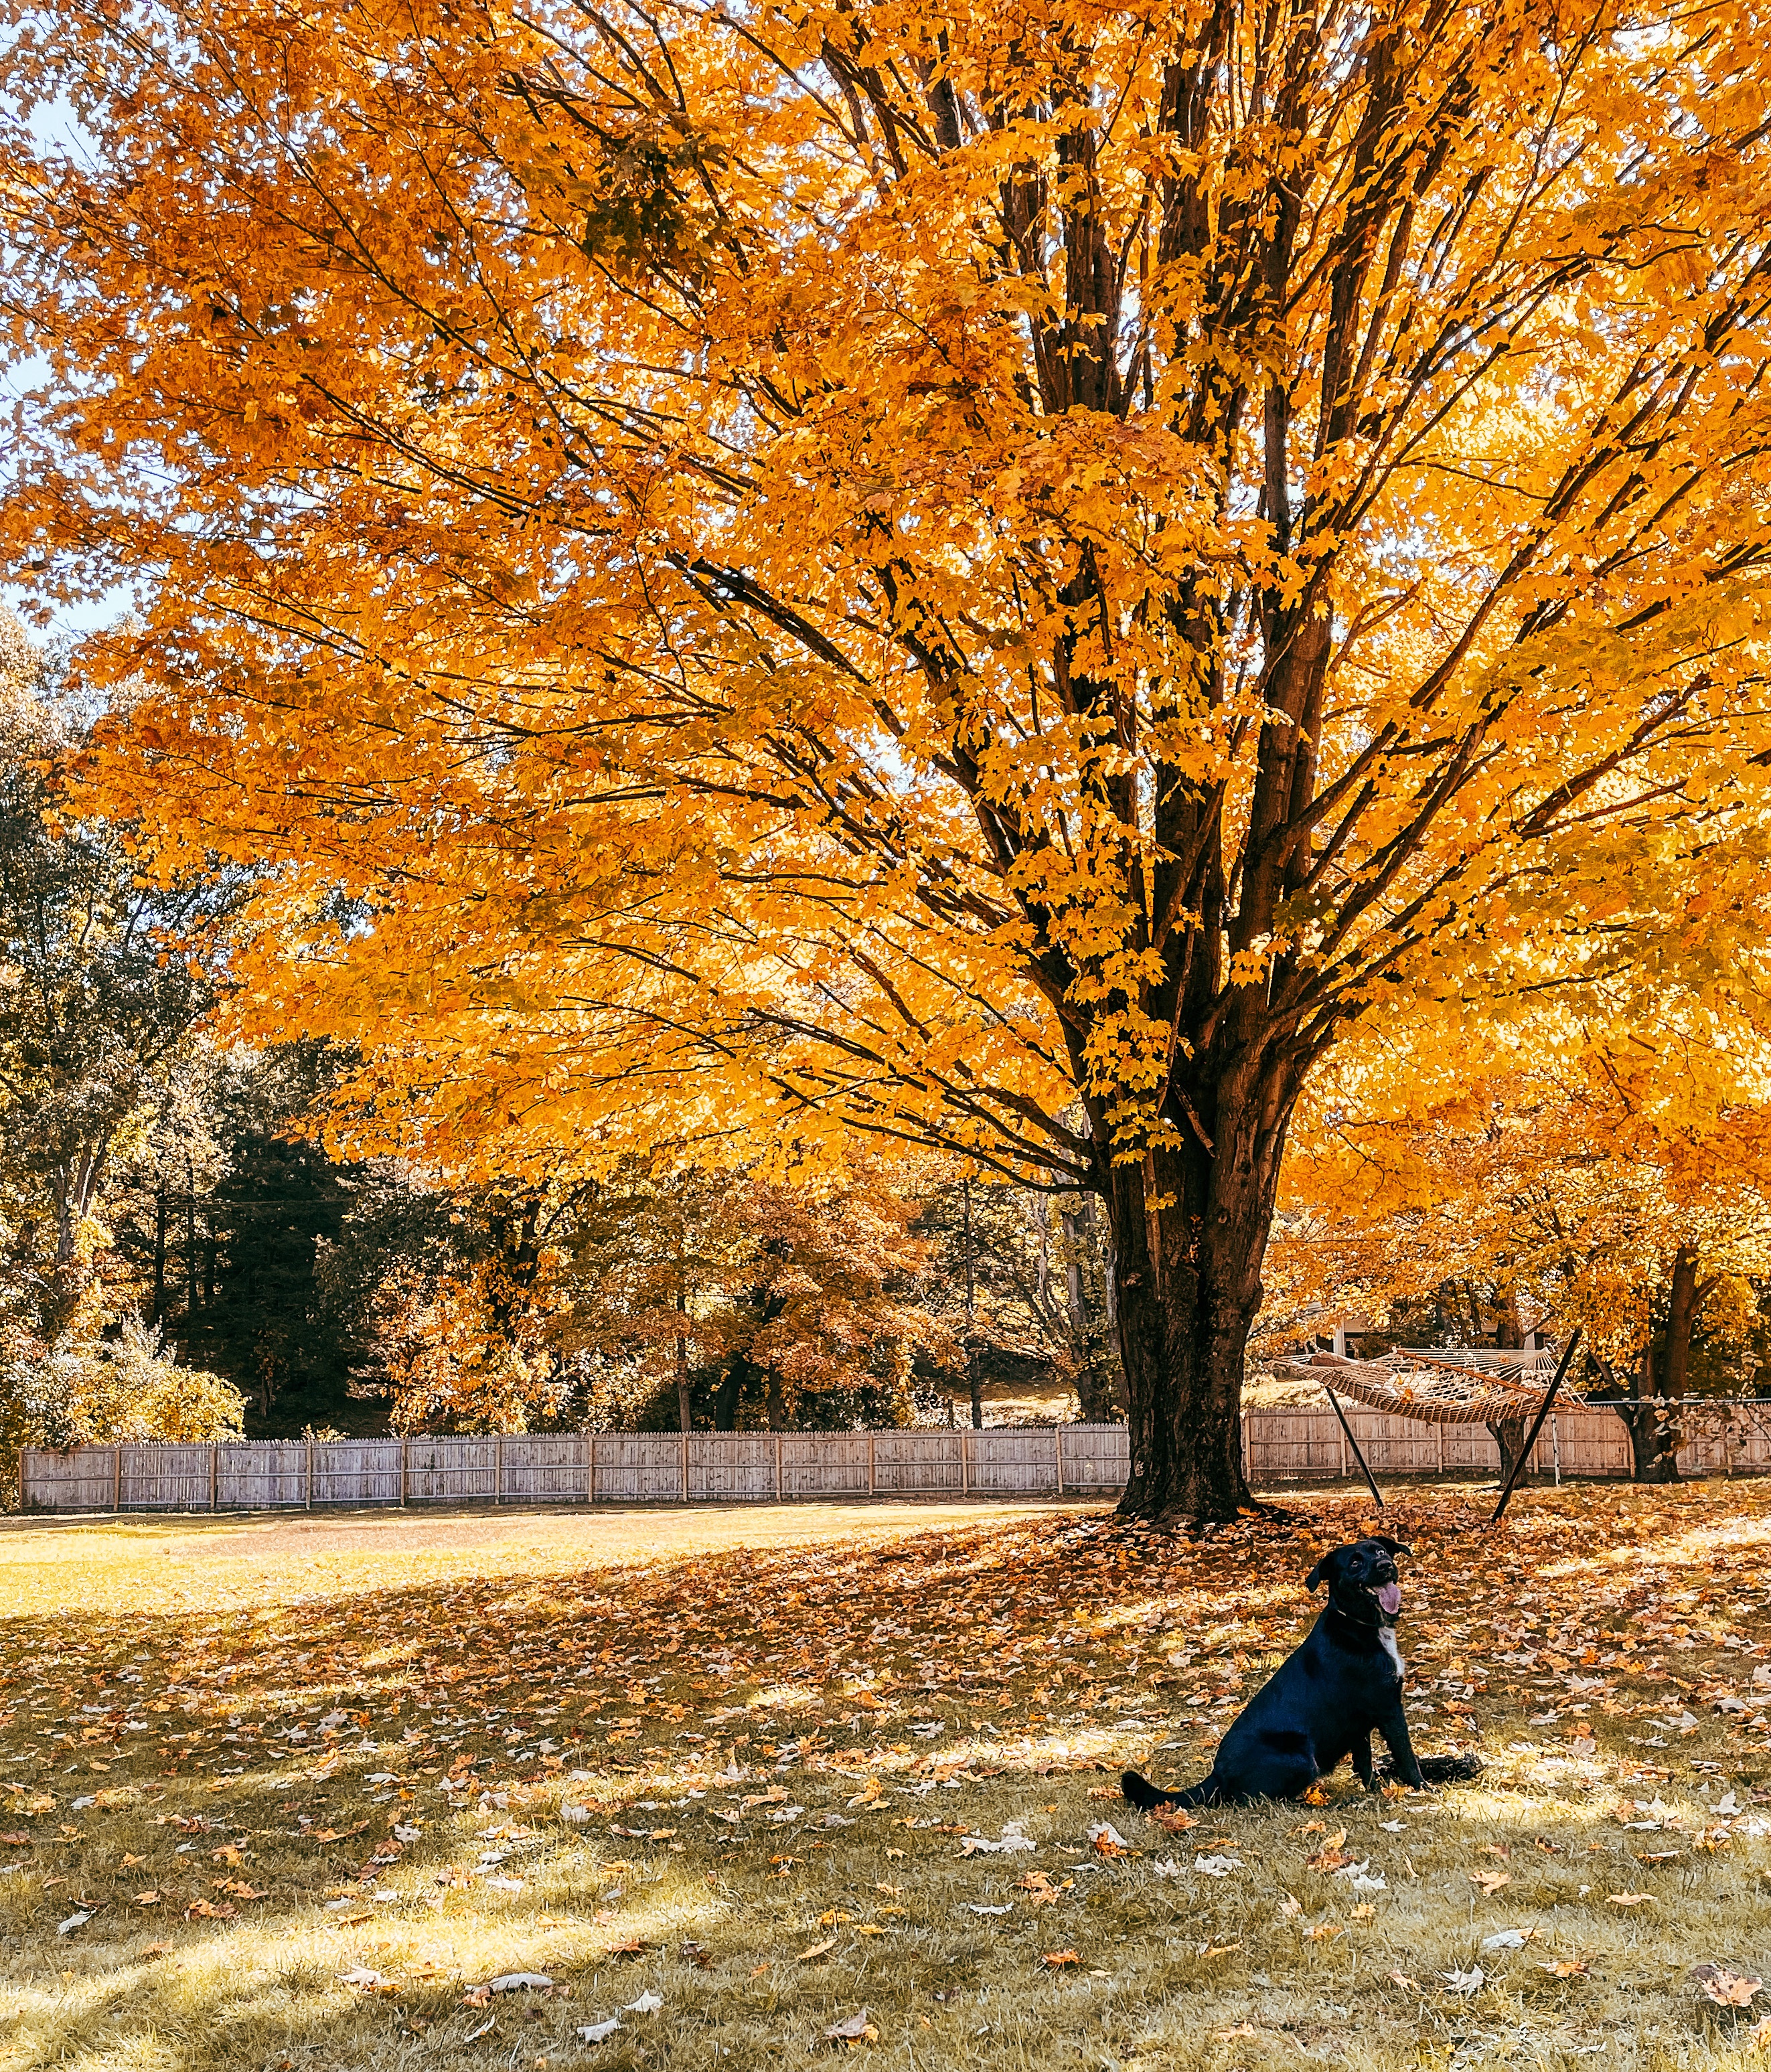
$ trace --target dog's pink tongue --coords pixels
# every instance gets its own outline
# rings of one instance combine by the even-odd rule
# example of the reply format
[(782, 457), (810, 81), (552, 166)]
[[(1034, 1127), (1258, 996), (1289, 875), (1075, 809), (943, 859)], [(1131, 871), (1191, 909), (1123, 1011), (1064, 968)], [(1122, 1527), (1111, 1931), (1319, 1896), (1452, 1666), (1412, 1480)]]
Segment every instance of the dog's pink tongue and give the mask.
[(1394, 1582), (1381, 1585), (1377, 1593), (1378, 1600), (1382, 1610), (1387, 1614), (1394, 1616), (1399, 1612), (1401, 1597), (1399, 1585)]

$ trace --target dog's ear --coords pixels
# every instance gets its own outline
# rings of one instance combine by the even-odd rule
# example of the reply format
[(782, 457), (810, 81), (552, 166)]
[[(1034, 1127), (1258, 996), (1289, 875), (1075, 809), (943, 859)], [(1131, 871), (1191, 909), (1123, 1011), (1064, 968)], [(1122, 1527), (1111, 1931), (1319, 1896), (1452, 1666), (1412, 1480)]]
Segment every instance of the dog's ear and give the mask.
[(1411, 1548), (1406, 1544), (1391, 1538), (1380, 1536), (1376, 1538), (1376, 1544), (1393, 1555), (1399, 1553), (1411, 1555)]
[(1308, 1590), (1313, 1591), (1335, 1577), (1344, 1563), (1345, 1549), (1338, 1548), (1332, 1550), (1315, 1564), (1305, 1579), (1305, 1586)]

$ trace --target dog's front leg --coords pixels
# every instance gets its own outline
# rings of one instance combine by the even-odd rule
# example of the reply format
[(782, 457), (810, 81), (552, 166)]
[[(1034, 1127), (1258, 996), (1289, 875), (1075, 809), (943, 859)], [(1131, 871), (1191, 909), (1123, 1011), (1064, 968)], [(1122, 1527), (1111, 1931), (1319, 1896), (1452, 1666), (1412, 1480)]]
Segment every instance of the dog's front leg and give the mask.
[(1352, 1762), (1361, 1784), (1368, 1792), (1376, 1789), (1376, 1779), (1369, 1730), (1355, 1737), (1351, 1751)]
[(1418, 1790), (1423, 1788), (1424, 1781), (1411, 1742), (1399, 1692), (1390, 1715), (1378, 1722), (1378, 1729), (1390, 1752), (1392, 1774), (1406, 1786)]

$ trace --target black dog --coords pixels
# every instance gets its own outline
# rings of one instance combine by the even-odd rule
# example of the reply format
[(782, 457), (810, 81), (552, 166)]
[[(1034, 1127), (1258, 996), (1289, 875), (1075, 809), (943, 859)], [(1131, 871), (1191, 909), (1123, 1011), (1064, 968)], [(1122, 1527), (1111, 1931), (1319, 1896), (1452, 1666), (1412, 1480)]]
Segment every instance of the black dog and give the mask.
[(1404, 1667), (1394, 1634), (1402, 1599), (1393, 1556), (1409, 1551), (1396, 1540), (1378, 1536), (1332, 1549), (1309, 1572), (1305, 1586), (1312, 1591), (1327, 1581), (1330, 1599), (1310, 1633), (1234, 1722), (1219, 1745), (1211, 1775), (1188, 1790), (1165, 1792), (1131, 1770), (1122, 1778), (1124, 1797), (1140, 1810), (1244, 1803), (1257, 1799), (1297, 1798), (1350, 1754), (1361, 1782), (1369, 1790), (1377, 1781), (1369, 1736), (1375, 1729), (1391, 1751), (1385, 1771), (1413, 1788), (1475, 1776), (1481, 1766), (1473, 1757), (1416, 1759), (1401, 1701)]

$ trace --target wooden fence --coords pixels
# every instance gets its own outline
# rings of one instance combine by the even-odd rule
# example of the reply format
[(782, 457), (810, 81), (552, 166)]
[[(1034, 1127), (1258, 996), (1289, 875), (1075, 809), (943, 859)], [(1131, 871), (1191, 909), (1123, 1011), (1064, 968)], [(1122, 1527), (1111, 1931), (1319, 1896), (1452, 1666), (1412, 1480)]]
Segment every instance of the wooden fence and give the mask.
[[(1117, 1425), (1070, 1425), (819, 1433), (570, 1434), (87, 1445), (68, 1452), (27, 1449), (21, 1466), (25, 1507), (60, 1511), (229, 1511), (480, 1503), (533, 1504), (776, 1502), (801, 1498), (1113, 1496), (1124, 1486), (1129, 1459), (1126, 1429)], [(1345, 1478), (1358, 1473), (1344, 1432), (1328, 1408), (1247, 1410), (1242, 1423), (1246, 1470), (1253, 1483)], [(1498, 1473), (1498, 1450), (1485, 1427), (1433, 1425), (1349, 1406), (1352, 1431), (1376, 1475)], [(1626, 1432), (1610, 1410), (1578, 1407), (1556, 1412), (1533, 1450), (1532, 1472), (1581, 1478), (1628, 1476), (1631, 1461)], [(1678, 1455), (1683, 1474), (1771, 1470), (1771, 1404), (1752, 1404), (1752, 1416), (1695, 1441)]]

